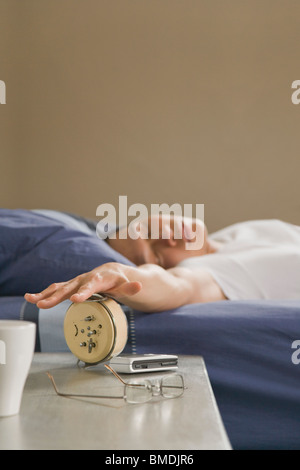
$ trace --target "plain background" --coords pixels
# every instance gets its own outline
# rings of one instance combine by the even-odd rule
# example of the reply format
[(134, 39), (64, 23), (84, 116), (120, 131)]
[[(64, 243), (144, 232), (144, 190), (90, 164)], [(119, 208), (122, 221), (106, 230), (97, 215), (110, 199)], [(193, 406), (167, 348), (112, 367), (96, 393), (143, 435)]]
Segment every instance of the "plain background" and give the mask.
[(118, 195), (128, 195), (128, 204), (139, 202), (150, 208), (151, 203), (205, 204), (205, 221), (210, 232), (243, 219), (279, 218), (300, 225), (299, 171), (300, 167), (300, 107), (291, 103), (291, 83), (299, 78), (300, 1), (293, 0), (0, 0), (0, 79), (6, 82), (8, 104), (0, 106), (0, 192), (1, 208), (45, 208), (69, 211), (95, 218), (97, 206), (104, 202), (118, 206)]

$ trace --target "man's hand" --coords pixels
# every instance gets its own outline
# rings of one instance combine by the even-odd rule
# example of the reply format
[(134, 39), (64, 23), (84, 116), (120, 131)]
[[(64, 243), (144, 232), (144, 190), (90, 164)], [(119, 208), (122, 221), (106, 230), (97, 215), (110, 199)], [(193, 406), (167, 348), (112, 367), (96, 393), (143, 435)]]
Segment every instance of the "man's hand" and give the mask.
[(112, 297), (131, 307), (144, 312), (163, 311), (176, 308), (189, 303), (208, 302), (225, 300), (225, 296), (216, 282), (209, 273), (201, 270), (190, 270), (181, 267), (177, 267), (166, 270), (154, 264), (147, 264), (136, 267), (129, 266), (118, 263), (107, 263), (87, 273), (80, 275), (69, 281), (50, 285), (46, 290), (36, 294), (25, 294), (25, 298), (28, 302), (35, 303), (40, 308), (50, 308), (67, 299), (73, 302), (82, 302), (95, 293), (107, 294)]
[(137, 281), (130, 281), (126, 275), (124, 266), (118, 263), (107, 263), (87, 273), (82, 274), (66, 282), (56, 283), (52, 284), (40, 293), (32, 294), (29, 293), (25, 294), (25, 298), (28, 302), (36, 304), (40, 308), (50, 308), (69, 298), (73, 302), (81, 302), (87, 299), (95, 293), (99, 293), (108, 294), (114, 298), (119, 299), (125, 297), (129, 297), (137, 293), (141, 290), (142, 286), (141, 282)]

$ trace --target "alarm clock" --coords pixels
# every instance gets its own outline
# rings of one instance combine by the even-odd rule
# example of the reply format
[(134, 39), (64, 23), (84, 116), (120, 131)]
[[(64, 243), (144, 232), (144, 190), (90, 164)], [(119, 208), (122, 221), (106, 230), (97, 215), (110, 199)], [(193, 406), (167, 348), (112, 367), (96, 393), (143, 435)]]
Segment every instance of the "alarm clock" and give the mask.
[(126, 316), (121, 307), (115, 300), (99, 294), (95, 294), (84, 302), (71, 304), (66, 313), (64, 321), (64, 333), (67, 344), (71, 352), (80, 360), (90, 365), (109, 360), (113, 357), (119, 355), (123, 350), (127, 342), (128, 336), (128, 325)]

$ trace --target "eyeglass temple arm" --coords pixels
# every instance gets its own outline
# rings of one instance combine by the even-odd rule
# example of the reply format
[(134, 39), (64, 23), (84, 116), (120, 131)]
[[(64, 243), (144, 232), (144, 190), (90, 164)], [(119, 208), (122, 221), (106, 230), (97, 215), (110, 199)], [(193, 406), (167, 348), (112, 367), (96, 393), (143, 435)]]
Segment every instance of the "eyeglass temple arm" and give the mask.
[(127, 385), (125, 381), (123, 381), (123, 379), (118, 375), (116, 371), (113, 371), (115, 370), (111, 368), (108, 364), (104, 364), (105, 367), (124, 385)]
[(137, 388), (138, 387), (144, 387), (144, 384), (140, 384), (136, 383), (132, 384), (125, 382), (114, 369), (112, 369), (109, 365), (105, 364), (103, 365), (121, 382), (124, 386)]
[(118, 399), (122, 399), (125, 397), (121, 396), (113, 396), (97, 395), (77, 394), (68, 394), (60, 392), (57, 388), (56, 384), (52, 375), (48, 372), (46, 372), (47, 375), (51, 381), (56, 393), (57, 393), (58, 396), (67, 397), (87, 398), (99, 398)]
[[(63, 396), (70, 396), (69, 394), (61, 393), (57, 388), (56, 384), (52, 375), (48, 372), (46, 372), (47, 375), (51, 381), (55, 390), (58, 395)], [(105, 364), (105, 367), (123, 384), (126, 385), (126, 384), (123, 380), (109, 365)], [(84, 396), (83, 395), (80, 395), (80, 396)], [(84, 395), (85, 396), (87, 396), (88, 395)], [(74, 396), (73, 393), (72, 395)]]
[[(60, 392), (57, 388), (56, 384), (52, 375), (48, 372), (46, 372), (48, 376), (51, 381), (57, 395), (65, 397), (77, 397), (92, 398), (99, 397), (100, 399), (100, 396), (91, 395), (75, 394), (68, 394)], [(128, 384), (121, 378), (118, 373), (108, 365), (104, 363), (104, 365), (121, 383), (125, 386), (131, 386), (135, 387), (139, 386), (138, 384), (132, 385), (134, 384)], [(122, 397), (101, 396), (101, 398), (124, 398)]]
[(48, 377), (51, 381), (56, 393), (57, 393), (57, 395), (64, 396), (66, 395), (60, 392), (59, 391), (57, 388), (56, 384), (52, 375), (48, 372), (46, 372), (46, 373)]

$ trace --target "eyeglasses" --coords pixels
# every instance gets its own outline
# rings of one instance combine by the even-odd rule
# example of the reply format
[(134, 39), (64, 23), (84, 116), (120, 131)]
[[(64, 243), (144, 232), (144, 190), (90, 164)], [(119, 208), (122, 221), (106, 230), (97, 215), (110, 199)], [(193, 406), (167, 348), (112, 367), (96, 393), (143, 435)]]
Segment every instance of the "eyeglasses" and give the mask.
[(128, 403), (132, 404), (145, 403), (152, 399), (153, 396), (162, 396), (166, 398), (176, 398), (183, 395), (185, 387), (182, 375), (176, 374), (165, 376), (161, 379), (156, 381), (153, 383), (148, 380), (138, 380), (132, 379), (126, 382), (108, 365), (104, 365), (124, 386), (124, 391), (122, 396), (93, 395), (81, 394), (75, 394), (63, 393), (59, 391), (52, 375), (48, 371), (47, 374), (53, 385), (55, 391), (59, 396), (66, 397), (89, 398), (125, 399)]

